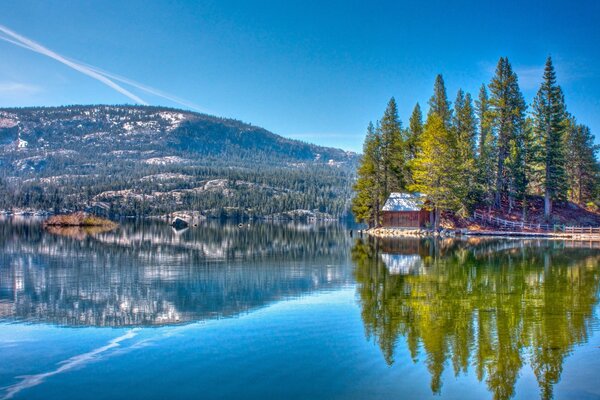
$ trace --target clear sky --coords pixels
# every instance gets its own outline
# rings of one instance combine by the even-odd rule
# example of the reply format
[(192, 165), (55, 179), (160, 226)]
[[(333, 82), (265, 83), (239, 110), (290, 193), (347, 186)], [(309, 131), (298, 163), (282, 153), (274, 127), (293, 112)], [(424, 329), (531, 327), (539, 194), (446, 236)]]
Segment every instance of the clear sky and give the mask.
[[(96, 1), (1, 0), (0, 25), (40, 44), (61, 55), (163, 91), (207, 113), (239, 119), (291, 138), (353, 150), (360, 150), (368, 121), (379, 119), (391, 95), (396, 98), (404, 125), (416, 101), (426, 106), (437, 73), (443, 73), (451, 101), (460, 87), (476, 96), (480, 84), (489, 82), (499, 56), (508, 56), (518, 74), (524, 94), (529, 103), (538, 87), (547, 54), (553, 57), (569, 110), (600, 137), (600, 1), (348, 1), (227, 1), (100, 0)], [(133, 103), (132, 99), (92, 78), (51, 58), (0, 40), (0, 106)], [(122, 83), (123, 87), (150, 104), (180, 107), (171, 101)]]

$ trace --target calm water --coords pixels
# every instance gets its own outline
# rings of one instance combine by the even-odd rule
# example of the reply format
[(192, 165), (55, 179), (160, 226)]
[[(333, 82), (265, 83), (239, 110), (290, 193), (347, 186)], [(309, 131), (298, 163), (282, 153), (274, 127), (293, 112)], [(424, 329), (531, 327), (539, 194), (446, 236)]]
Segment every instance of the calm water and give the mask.
[(161, 223), (126, 223), (114, 232), (89, 232), (78, 230), (43, 232), (36, 221), (0, 221), (0, 399), (197, 399), (274, 399), (457, 398), (599, 398), (600, 338), (598, 331), (598, 298), (600, 286), (600, 250), (566, 242), (491, 240), (459, 241), (400, 240), (378, 241), (350, 237), (341, 225), (254, 224), (243, 227), (207, 224), (178, 233)]

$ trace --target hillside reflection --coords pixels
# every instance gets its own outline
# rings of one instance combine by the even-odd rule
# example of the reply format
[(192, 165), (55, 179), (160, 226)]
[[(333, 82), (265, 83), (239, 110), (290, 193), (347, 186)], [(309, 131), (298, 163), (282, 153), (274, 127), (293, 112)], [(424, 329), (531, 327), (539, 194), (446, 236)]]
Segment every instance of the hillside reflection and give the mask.
[(38, 222), (24, 220), (19, 222), (0, 221), (0, 320), (20, 320), (78, 326), (130, 326), (184, 323), (239, 314), (284, 298), (301, 296), (315, 291), (333, 289), (349, 282), (351, 277), (347, 267), (349, 243), (343, 228), (337, 225), (257, 224), (243, 227), (205, 223), (178, 233), (163, 222), (126, 223), (113, 232), (44, 232)]
[(505, 399), (513, 397), (520, 370), (529, 363), (538, 382), (542, 398), (552, 398), (554, 385), (560, 380), (563, 362), (576, 345), (587, 342), (591, 327), (595, 323), (594, 308), (597, 303), (600, 278), (600, 252), (573, 243), (540, 241), (484, 241), (383, 240), (366, 239), (356, 241), (352, 251), (363, 321), (367, 336), (376, 340), (388, 364), (394, 363), (394, 347), (400, 336), (405, 339), (414, 361), (426, 363), (431, 376), (431, 391), (436, 394), (441, 393), (443, 369), (450, 364), (455, 375), (469, 372), (485, 383), (495, 399)]

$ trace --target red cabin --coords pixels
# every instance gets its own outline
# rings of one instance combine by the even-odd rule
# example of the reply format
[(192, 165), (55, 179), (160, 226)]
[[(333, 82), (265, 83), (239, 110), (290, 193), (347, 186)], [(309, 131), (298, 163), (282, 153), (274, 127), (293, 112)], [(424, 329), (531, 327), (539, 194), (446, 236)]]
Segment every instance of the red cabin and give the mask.
[(409, 193), (401, 192), (399, 193), (391, 193), (382, 210), (383, 221), (382, 222), (383, 227), (396, 228), (424, 228), (428, 225), (432, 224), (432, 217), (431, 212), (424, 209), (425, 201), (425, 196), (419, 193)]

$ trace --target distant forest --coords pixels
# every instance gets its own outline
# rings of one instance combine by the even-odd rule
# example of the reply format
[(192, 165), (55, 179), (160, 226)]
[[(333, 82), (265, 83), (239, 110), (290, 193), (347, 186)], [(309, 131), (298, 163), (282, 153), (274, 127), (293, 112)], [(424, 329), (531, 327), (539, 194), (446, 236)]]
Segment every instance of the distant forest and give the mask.
[(562, 89), (558, 84), (551, 58), (547, 58), (541, 84), (532, 104), (528, 107), (520, 90), (517, 76), (507, 58), (502, 57), (498, 62), (494, 76), (488, 85), (482, 85), (476, 100), (462, 90), (458, 91), (452, 107), (447, 95), (443, 77), (439, 75), (435, 78), (434, 92), (428, 103), (429, 109), (424, 124), (421, 106), (417, 103), (410, 117), (408, 127), (402, 128), (394, 98), (390, 100), (381, 120), (368, 126), (356, 183), (352, 209), (357, 220), (376, 227), (380, 222), (380, 211), (388, 195), (397, 191), (416, 191), (427, 195), (429, 208), (437, 212), (436, 225), (443, 210), (467, 217), (476, 207), (507, 208), (509, 212), (520, 210), (523, 219), (527, 221), (528, 203), (534, 195), (544, 197), (544, 217), (551, 222), (553, 203), (570, 201), (596, 211), (600, 203), (600, 169), (596, 155), (598, 148), (588, 127), (579, 123), (567, 110)]
[(177, 211), (195, 211), (209, 217), (226, 218), (260, 217), (304, 210), (295, 214), (326, 217), (345, 217), (349, 212), (357, 155), (343, 150), (318, 146), (281, 137), (261, 128), (234, 120), (162, 107), (93, 105), (46, 108), (22, 108), (0, 109), (0, 210), (45, 210), (57, 213), (103, 206), (107, 213), (117, 216), (163, 215)]

